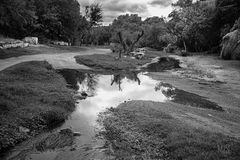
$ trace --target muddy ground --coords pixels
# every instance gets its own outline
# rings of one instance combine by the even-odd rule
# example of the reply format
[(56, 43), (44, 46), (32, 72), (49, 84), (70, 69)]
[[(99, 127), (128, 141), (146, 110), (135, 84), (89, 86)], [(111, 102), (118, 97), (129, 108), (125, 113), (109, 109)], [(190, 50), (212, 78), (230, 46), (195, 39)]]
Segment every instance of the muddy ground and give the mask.
[[(101, 116), (99, 120), (104, 127), (102, 134), (108, 141), (109, 153), (114, 156), (125, 159), (200, 159), (238, 159), (240, 155), (238, 154), (240, 150), (239, 146), (240, 130), (240, 65), (239, 61), (222, 61), (219, 57), (202, 55), (187, 57), (180, 57), (173, 54), (171, 57), (180, 61), (181, 68), (169, 66), (164, 70), (161, 65), (150, 65), (143, 70), (149, 72), (148, 75), (154, 79), (161, 82), (163, 87), (171, 88), (165, 91), (165, 95), (173, 98), (172, 103), (156, 103), (144, 101), (135, 101), (121, 104), (115, 109), (111, 109)], [(173, 120), (173, 122), (165, 123), (165, 116)], [(158, 119), (155, 119), (153, 112), (159, 112)], [(145, 129), (155, 133), (145, 133)], [(107, 68), (101, 63), (98, 67)], [(159, 126), (163, 131), (156, 131)], [(88, 65), (88, 61), (84, 61), (84, 65)], [(159, 139), (159, 144), (153, 141)], [(92, 68), (96, 65), (90, 65)], [(146, 112), (144, 108), (148, 108)]]
[[(112, 108), (100, 114), (98, 121), (103, 127), (99, 135), (106, 140), (105, 149), (106, 153), (112, 155), (104, 159), (227, 159), (239, 159), (240, 147), (240, 81), (240, 65), (239, 61), (224, 61), (215, 56), (200, 56), (180, 57), (175, 55), (162, 59), (162, 63), (155, 65), (144, 66), (145, 63), (151, 62), (151, 58), (140, 61), (128, 58), (127, 62), (132, 64), (128, 65), (124, 62), (116, 60), (114, 56), (106, 60), (106, 55), (99, 55), (95, 57), (94, 55), (85, 57), (79, 56), (76, 58), (78, 63), (88, 66), (83, 69), (89, 69), (88, 67), (92, 67), (91, 73), (95, 73), (95, 70), (102, 74), (114, 74), (115, 69), (119, 70), (128, 70), (133, 67), (138, 72), (144, 71), (146, 75), (159, 82), (154, 89), (160, 90), (170, 101), (162, 102), (135, 100), (123, 103), (116, 108)], [(59, 154), (58, 158), (63, 159), (65, 155), (73, 155), (70, 159), (74, 159), (74, 156), (79, 155), (78, 151), (70, 148)], [(45, 138), (57, 137), (55, 132), (46, 135)], [(64, 146), (72, 145), (72, 140), (71, 136), (68, 142), (63, 142)], [(40, 138), (37, 144), (41, 143), (41, 146), (46, 146), (43, 142), (44, 138)], [(156, 53), (151, 57), (157, 56), (162, 57), (167, 55), (160, 53)], [(34, 141), (30, 141), (31, 146), (36, 146)], [(163, 64), (171, 64), (166, 69)], [(180, 61), (179, 66), (173, 60)], [(50, 148), (52, 151), (52, 145), (43, 148)], [(35, 150), (34, 147), (30, 151)], [(99, 60), (96, 57), (101, 57)]]

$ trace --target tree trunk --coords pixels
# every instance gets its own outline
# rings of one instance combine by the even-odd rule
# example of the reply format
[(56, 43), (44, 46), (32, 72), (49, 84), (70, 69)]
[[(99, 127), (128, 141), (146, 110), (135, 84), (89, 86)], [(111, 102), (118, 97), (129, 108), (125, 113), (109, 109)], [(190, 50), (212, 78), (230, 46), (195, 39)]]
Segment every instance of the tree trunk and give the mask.
[(119, 51), (119, 58), (120, 60), (122, 56), (122, 52), (120, 51)]
[(132, 52), (134, 48), (134, 47), (136, 44), (141, 38), (144, 34), (144, 33), (143, 29), (140, 35), (139, 33), (138, 36), (136, 40), (132, 43), (129, 50), (128, 49), (128, 53)]
[(185, 41), (183, 39), (184, 49), (186, 53), (187, 51), (187, 49)]
[(123, 48), (123, 49), (124, 54), (127, 50), (126, 44), (122, 37), (122, 33), (120, 32), (118, 32), (118, 34), (119, 40)]

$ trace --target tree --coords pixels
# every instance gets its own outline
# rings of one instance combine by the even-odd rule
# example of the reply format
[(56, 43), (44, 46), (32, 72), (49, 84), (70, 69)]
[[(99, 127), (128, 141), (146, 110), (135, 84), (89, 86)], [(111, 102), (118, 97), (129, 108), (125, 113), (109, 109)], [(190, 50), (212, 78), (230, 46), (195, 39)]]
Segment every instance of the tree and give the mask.
[(53, 40), (58, 40), (65, 41), (69, 42), (74, 45), (79, 41), (82, 42), (87, 32), (94, 26), (98, 25), (102, 18), (102, 10), (100, 4), (94, 4), (89, 7), (88, 15), (82, 16), (80, 12), (80, 3), (76, 0), (1, 0), (0, 11), (0, 33), (4, 35), (20, 39), (26, 36), (38, 36), (40, 41), (44, 40), (48, 41), (48, 39)]
[(93, 31), (92, 28), (98, 26), (99, 26), (100, 22), (102, 22), (103, 16), (102, 17), (103, 11), (101, 5), (97, 3), (93, 3), (95, 4), (91, 4), (90, 6), (86, 6), (85, 9), (85, 19), (86, 19), (88, 23), (86, 29), (87, 27), (87, 29), (84, 35), (86, 45), (87, 44), (92, 44), (93, 42), (93, 40), (91, 36), (93, 34), (92, 31)]
[(96, 26), (98, 27), (94, 27), (92, 28), (91, 37), (91, 41), (92, 41), (94, 45), (103, 45), (108, 44), (108, 45), (110, 44), (110, 40), (111, 36), (110, 27), (108, 26)]
[(20, 38), (28, 34), (28, 32), (33, 30), (35, 22), (37, 18), (35, 15), (35, 11), (34, 2), (33, 0), (1, 0), (0, 11), (0, 33), (6, 36), (14, 37), (16, 38)]
[(91, 4), (90, 6), (86, 6), (85, 9), (85, 14), (87, 15), (85, 15), (88, 20), (90, 24), (90, 28), (91, 27), (99, 25), (100, 22), (102, 22), (103, 14), (102, 16), (103, 12), (101, 5), (97, 3), (93, 3), (95, 4)]
[(131, 14), (133, 15), (125, 14), (127, 15), (122, 15), (118, 17), (118, 18), (114, 20), (111, 26), (113, 34), (112, 35), (111, 41), (113, 42), (120, 43), (122, 47), (122, 50), (120, 50), (120, 53), (124, 53), (128, 54), (133, 51), (135, 47), (139, 41), (143, 36), (144, 34), (144, 30), (140, 27), (142, 26), (142, 22), (141, 17), (140, 17), (136, 14)]
[(166, 24), (164, 18), (156, 17), (149, 17), (151, 18), (147, 18), (144, 22), (143, 20), (143, 24), (142, 28), (144, 29), (145, 34), (139, 43), (141, 47), (149, 47), (154, 48), (160, 50), (164, 49), (163, 48), (166, 44), (166, 42), (161, 39), (161, 35), (162, 37), (166, 32)]
[(176, 8), (175, 9), (172, 13), (169, 14), (170, 21), (167, 24), (168, 32), (178, 37), (178, 44), (180, 47), (184, 47), (185, 51), (189, 50), (190, 51), (203, 51), (210, 48), (211, 44), (211, 41), (209, 41), (209, 37), (211, 30), (211, 23), (209, 23), (208, 18), (212, 13), (213, 12), (209, 9), (202, 6), (201, 6), (199, 2), (193, 3), (193, 1), (191, 0), (178, 0), (177, 2), (172, 5)]

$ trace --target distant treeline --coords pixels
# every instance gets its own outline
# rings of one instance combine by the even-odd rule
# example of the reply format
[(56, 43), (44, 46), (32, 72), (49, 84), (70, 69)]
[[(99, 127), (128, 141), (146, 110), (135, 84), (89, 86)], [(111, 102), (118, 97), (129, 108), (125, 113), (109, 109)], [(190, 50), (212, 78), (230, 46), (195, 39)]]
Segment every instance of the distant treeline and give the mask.
[[(236, 22), (240, 15), (240, 0), (218, 0), (210, 5), (201, 1), (193, 2), (193, 0), (179, 0), (172, 5), (174, 9), (167, 18), (161, 17), (151, 17), (144, 20), (136, 14), (130, 15), (122, 15), (118, 17), (108, 26), (102, 26), (98, 25), (102, 18), (102, 7), (98, 4), (93, 4), (84, 8), (82, 15), (80, 11), (80, 3), (76, 0), (0, 0), (0, 34), (10, 37), (19, 38), (26, 36), (37, 36), (44, 42), (51, 40), (61, 40), (72, 43), (74, 45), (88, 44), (101, 45), (113, 43), (121, 43), (119, 36), (120, 34), (125, 46), (130, 46), (138, 40), (135, 46), (140, 47), (150, 47), (161, 50), (169, 44), (172, 44), (180, 48), (195, 52), (206, 51), (215, 48), (216, 50), (220, 47), (222, 36), (239, 26)], [(139, 40), (137, 38), (144, 33)]]
[(0, 34), (9, 37), (18, 38), (22, 38), (26, 36), (38, 36), (40, 40), (44, 41), (51, 40), (62, 40), (74, 44), (78, 42), (81, 43), (84, 36), (90, 28), (96, 25), (101, 21), (102, 17), (102, 10), (99, 4), (94, 4), (85, 7), (84, 15), (81, 14), (80, 9), (80, 3), (76, 0), (0, 0)]
[(171, 6), (175, 9), (169, 14), (168, 18), (158, 17), (151, 17), (143, 20), (137, 15), (122, 15), (115, 19), (111, 25), (106, 27), (95, 27), (89, 39), (92, 39), (92, 43), (97, 44), (102, 44), (110, 42), (115, 42), (120, 43), (119, 37), (117, 35), (120, 31), (123, 36), (122, 36), (127, 45), (131, 45), (138, 36), (140, 32), (144, 31), (144, 36), (139, 40), (137, 45), (140, 47), (151, 47), (161, 50), (169, 44), (173, 44), (178, 47), (185, 49), (188, 51), (197, 52), (211, 50), (215, 52), (218, 50), (223, 36), (238, 26), (236, 22), (240, 15), (240, 0), (216, 0), (215, 5), (209, 5), (200, 1), (194, 3), (193, 0), (179, 0)]

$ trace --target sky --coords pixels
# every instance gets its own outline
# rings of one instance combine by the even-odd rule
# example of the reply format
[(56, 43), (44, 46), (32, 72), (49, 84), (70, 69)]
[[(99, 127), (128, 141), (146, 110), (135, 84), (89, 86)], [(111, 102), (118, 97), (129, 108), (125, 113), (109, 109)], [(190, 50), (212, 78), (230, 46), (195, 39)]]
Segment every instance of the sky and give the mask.
[(172, 10), (172, 8), (171, 4), (177, 0), (78, 0), (81, 6), (83, 7), (92, 3), (100, 3), (103, 9), (103, 24), (106, 25), (110, 24), (112, 21), (120, 15), (128, 13), (131, 14), (137, 14), (143, 18), (144, 19), (148, 17), (157, 16), (161, 17), (162, 16), (167, 17), (168, 15)]

